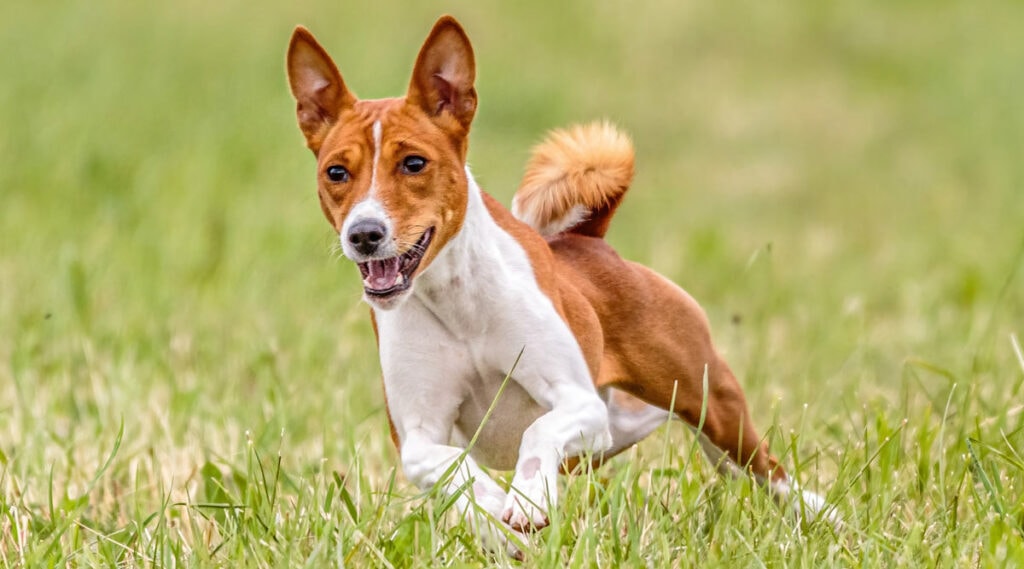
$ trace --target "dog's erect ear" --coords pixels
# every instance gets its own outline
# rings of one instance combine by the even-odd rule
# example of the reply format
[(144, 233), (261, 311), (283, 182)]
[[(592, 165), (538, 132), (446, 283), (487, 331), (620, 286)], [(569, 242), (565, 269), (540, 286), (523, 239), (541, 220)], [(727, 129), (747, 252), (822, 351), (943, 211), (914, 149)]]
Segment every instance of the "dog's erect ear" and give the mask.
[(356, 101), (355, 97), (348, 91), (336, 66), (324, 49), (306, 28), (297, 26), (292, 36), (287, 53), (287, 74), (292, 93), (297, 102), (297, 115), (299, 126), (306, 139), (308, 147), (316, 153), (329, 129), (337, 120), (343, 110), (354, 105)]
[(464, 129), (468, 130), (477, 106), (477, 96), (474, 88), (475, 74), (475, 60), (470, 41), (460, 24), (452, 16), (443, 16), (436, 23), (421, 49), (416, 62), (407, 96), (409, 101), (419, 106), (429, 115), (439, 117), (448, 112)]

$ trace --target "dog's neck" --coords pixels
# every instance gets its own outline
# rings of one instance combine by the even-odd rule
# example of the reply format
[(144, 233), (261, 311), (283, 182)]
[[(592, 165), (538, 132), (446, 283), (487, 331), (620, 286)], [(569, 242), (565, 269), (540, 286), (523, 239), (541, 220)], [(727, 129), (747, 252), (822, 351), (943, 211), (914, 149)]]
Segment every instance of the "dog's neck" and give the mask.
[(464, 336), (481, 333), (488, 326), (488, 316), (495, 314), (497, 308), (509, 299), (507, 293), (512, 292), (524, 275), (532, 280), (532, 267), (512, 237), (499, 227), (485, 205), (481, 190), (467, 167), (466, 171), (468, 198), (465, 218), (458, 232), (417, 279), (414, 294), (405, 302), (422, 304), (455, 335)]

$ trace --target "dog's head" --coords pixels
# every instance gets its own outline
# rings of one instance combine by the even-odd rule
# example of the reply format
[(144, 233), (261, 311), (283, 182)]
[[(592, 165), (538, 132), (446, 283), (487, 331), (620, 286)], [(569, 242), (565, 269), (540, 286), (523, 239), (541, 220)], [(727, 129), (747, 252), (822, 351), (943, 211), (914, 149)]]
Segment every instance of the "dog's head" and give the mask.
[(446, 244), (458, 233), (465, 217), (468, 195), (465, 162), (469, 129), (477, 106), (474, 57), (468, 37), (457, 21), (447, 15), (438, 20), (419, 52), (406, 96), (394, 99), (358, 100), (346, 86), (334, 62), (306, 28), (296, 28), (287, 53), (287, 76), (296, 101), (299, 126), (317, 160), (318, 192), (322, 210), (339, 235), (344, 254), (360, 266), (366, 300), (378, 308), (390, 308), (412, 290), (416, 276), (426, 270)]

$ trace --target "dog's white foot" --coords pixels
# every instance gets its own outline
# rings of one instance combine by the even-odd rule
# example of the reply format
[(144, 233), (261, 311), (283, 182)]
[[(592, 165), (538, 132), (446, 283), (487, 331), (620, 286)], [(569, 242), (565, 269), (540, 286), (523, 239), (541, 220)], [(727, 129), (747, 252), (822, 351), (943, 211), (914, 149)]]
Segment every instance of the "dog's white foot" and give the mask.
[(794, 488), (798, 492), (794, 492), (793, 501), (793, 507), (797, 516), (809, 523), (821, 520), (828, 523), (834, 528), (838, 529), (842, 526), (842, 522), (834, 506), (828, 503), (823, 496), (811, 491)]
[(522, 561), (524, 557), (520, 547), (528, 543), (526, 535), (511, 528), (502, 522), (503, 510), (507, 495), (496, 483), (489, 479), (475, 481), (468, 492), (462, 495), (460, 507), (478, 538), (483, 550), (495, 555), (505, 554), (514, 559)]
[(788, 503), (799, 520), (810, 523), (822, 520), (838, 529), (842, 522), (834, 506), (828, 503), (823, 496), (811, 491), (801, 489), (795, 481), (788, 479), (786, 480), (772, 482), (772, 489), (776, 494), (781, 502)]
[(806, 515), (807, 521), (812, 522), (818, 518), (829, 506), (822, 495), (806, 490), (800, 490), (794, 497), (794, 501), (793, 506), (798, 515)]
[(516, 539), (511, 539), (507, 536), (502, 536), (504, 544), (505, 552), (509, 557), (518, 561), (524, 561), (524, 555), (516, 541), (524, 545), (528, 543), (528, 538), (525, 534), (509, 529), (511, 536)]
[(507, 497), (506, 494), (497, 484), (490, 480), (482, 481), (478, 480), (473, 483), (471, 488), (472, 494), (465, 497), (471, 500), (472, 505), (469, 506), (479, 511), (480, 510), (494, 518), (498, 518), (502, 511)]
[(550, 523), (545, 510), (541, 508), (530, 499), (517, 495), (510, 494), (509, 502), (513, 502), (503, 512), (502, 519), (512, 529), (519, 532), (528, 532), (542, 529)]
[(521, 532), (535, 531), (546, 527), (549, 523), (546, 508), (548, 504), (556, 502), (557, 482), (554, 476), (550, 476), (545, 472), (540, 459), (535, 457), (525, 460), (517, 471), (506, 499), (501, 519), (514, 530)]
[(479, 522), (474, 529), (480, 542), (482, 549), (495, 555), (505, 554), (514, 559), (521, 561), (525, 558), (521, 547), (528, 544), (528, 537), (523, 533), (514, 530), (492, 518), (493, 519)]

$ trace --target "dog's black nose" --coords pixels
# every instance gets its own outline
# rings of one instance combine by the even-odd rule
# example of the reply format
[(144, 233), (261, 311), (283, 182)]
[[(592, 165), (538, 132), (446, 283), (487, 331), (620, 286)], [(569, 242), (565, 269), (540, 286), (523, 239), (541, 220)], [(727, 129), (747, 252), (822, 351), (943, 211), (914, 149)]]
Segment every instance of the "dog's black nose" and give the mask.
[(386, 236), (387, 231), (383, 224), (376, 220), (361, 220), (352, 225), (348, 231), (348, 241), (358, 252), (364, 255), (372, 255)]

